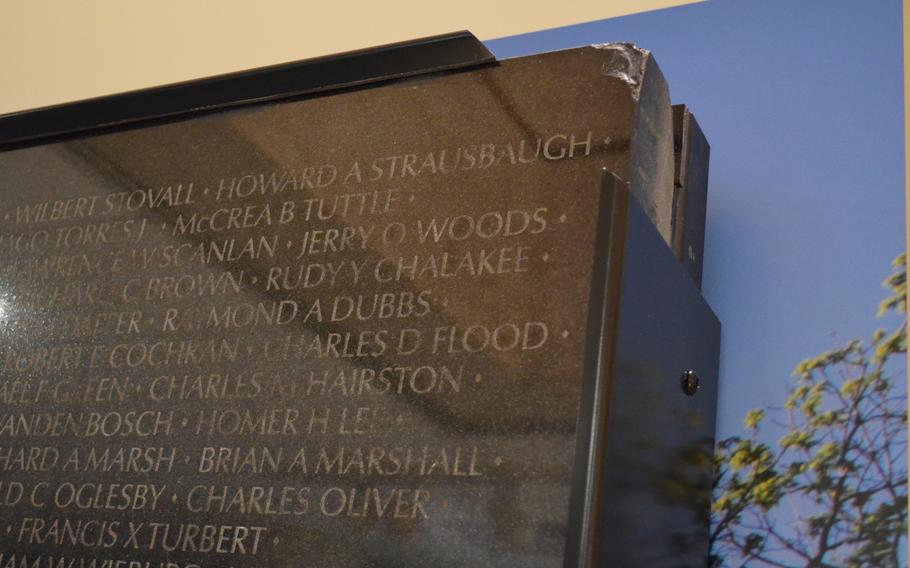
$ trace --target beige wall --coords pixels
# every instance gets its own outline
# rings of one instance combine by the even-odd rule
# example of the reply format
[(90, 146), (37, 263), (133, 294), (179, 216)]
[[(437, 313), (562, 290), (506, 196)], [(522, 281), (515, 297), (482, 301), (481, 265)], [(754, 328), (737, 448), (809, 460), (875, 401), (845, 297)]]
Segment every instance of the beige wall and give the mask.
[(694, 0), (578, 0), (556, 4), (549, 0), (463, 0), (440, 2), (421, 0), (350, 1), (340, 0), (264, 0), (258, 1), (138, 0), (3, 0), (0, 16), (0, 114), (118, 92), (453, 31), (469, 29), (483, 40), (689, 3)]

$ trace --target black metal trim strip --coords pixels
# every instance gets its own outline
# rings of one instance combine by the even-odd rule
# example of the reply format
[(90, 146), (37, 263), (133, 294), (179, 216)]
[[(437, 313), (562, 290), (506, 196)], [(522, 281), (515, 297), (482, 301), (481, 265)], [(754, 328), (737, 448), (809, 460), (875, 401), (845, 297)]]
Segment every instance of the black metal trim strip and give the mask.
[(599, 205), (587, 324), (581, 400), (579, 409), (564, 559), (563, 568), (585, 568), (595, 565), (600, 525), (600, 487), (605, 449), (613, 349), (617, 334), (619, 300), (621, 292), (623, 254), (626, 244), (626, 220), (630, 199), (627, 186), (622, 180), (605, 168), (601, 171)]
[(468, 30), (339, 54), (287, 63), (47, 107), (0, 116), (0, 146), (16, 142), (33, 141), (55, 136), (196, 112), (323, 92), (405, 77), (476, 66), (495, 62), (495, 56)]

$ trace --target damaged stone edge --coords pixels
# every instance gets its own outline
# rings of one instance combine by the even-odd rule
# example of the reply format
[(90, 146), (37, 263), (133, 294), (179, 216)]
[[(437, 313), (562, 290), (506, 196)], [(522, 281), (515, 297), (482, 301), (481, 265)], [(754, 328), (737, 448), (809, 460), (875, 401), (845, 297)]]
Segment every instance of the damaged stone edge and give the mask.
[(600, 74), (604, 76), (616, 78), (622, 80), (632, 88), (632, 94), (636, 101), (639, 97), (646, 64), (651, 55), (650, 51), (638, 47), (632, 43), (617, 42), (611, 43), (592, 44), (591, 47), (598, 50), (609, 52), (608, 58), (601, 66)]

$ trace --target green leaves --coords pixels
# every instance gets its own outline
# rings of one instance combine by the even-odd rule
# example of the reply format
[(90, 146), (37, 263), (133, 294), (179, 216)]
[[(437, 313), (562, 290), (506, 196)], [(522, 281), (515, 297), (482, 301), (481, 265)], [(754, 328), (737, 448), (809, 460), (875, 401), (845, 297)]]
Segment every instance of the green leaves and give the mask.
[(812, 442), (811, 432), (804, 430), (797, 430), (789, 432), (781, 438), (780, 437), (779, 443), (782, 449), (798, 448), (800, 449), (807, 450), (811, 448), (814, 443)]
[(891, 311), (895, 311), (906, 315), (907, 305), (906, 274), (906, 254), (900, 254), (893, 262), (894, 273), (883, 282), (883, 286), (890, 288), (893, 293), (880, 303), (878, 314), (880, 317)]
[(850, 342), (843, 348), (825, 352), (818, 356), (813, 358), (809, 358), (801, 362), (794, 370), (793, 374), (805, 380), (809, 380), (813, 379), (813, 372), (831, 367), (843, 362), (851, 360), (851, 356), (863, 356), (863, 345), (862, 341), (857, 339)]
[[(895, 261), (895, 272), (885, 282), (891, 293), (880, 305), (880, 314), (903, 314), (896, 328), (875, 330), (868, 345), (858, 339), (801, 362), (795, 369), (796, 382), (788, 388), (782, 409), (751, 409), (743, 420), (749, 438), (735, 437), (720, 441), (715, 456), (715, 497), (712, 508), (711, 566), (737, 565), (760, 566), (872, 566), (888, 568), (900, 567), (907, 529), (907, 411), (903, 377), (906, 370), (905, 359), (895, 360), (906, 355), (906, 260), (903, 255)], [(777, 436), (777, 444), (764, 442)]]
[(840, 390), (841, 396), (851, 399), (857, 396), (865, 385), (865, 380), (862, 378), (850, 379), (847, 380), (841, 385)]
[(744, 421), (745, 427), (753, 431), (759, 427), (761, 421), (764, 417), (764, 410), (760, 409), (756, 409), (749, 412), (746, 417)]

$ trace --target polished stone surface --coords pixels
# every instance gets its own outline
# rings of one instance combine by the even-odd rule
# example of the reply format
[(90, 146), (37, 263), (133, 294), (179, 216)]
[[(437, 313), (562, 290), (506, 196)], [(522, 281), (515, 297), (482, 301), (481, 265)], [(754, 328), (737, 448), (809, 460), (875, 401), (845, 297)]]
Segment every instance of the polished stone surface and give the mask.
[(667, 89), (651, 58), (627, 47), (603, 45), (507, 61), (497, 66), (297, 101), (277, 103), (0, 153), (0, 567), (13, 558), (75, 558), (149, 561), (154, 566), (432, 566), (562, 566), (567, 540), (602, 167), (627, 179), (665, 239), (669, 239), (673, 150)]

